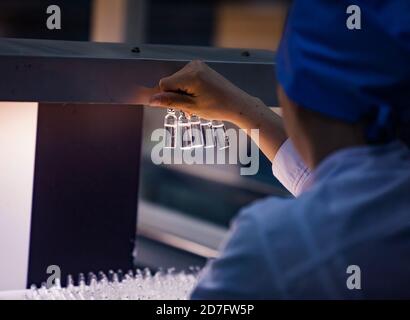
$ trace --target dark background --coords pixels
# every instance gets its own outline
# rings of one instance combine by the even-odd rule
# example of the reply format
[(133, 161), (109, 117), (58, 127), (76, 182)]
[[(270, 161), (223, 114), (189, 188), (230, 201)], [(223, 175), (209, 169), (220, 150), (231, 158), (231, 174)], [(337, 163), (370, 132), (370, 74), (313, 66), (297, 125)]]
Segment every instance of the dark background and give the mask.
[[(270, 162), (260, 153), (260, 172), (254, 177), (240, 177), (237, 183), (228, 183), (229, 177), (224, 181), (224, 174), (228, 171), (238, 175), (238, 168), (223, 169), (210, 166), (198, 168), (206, 175), (195, 175), (185, 167), (155, 166), (150, 159), (151, 142), (149, 138), (152, 130), (162, 126), (163, 111), (145, 109), (142, 124), (142, 109), (112, 106), (50, 105), (39, 104), (39, 111), (33, 204), (29, 279), (28, 283), (38, 283), (44, 279), (44, 271), (49, 264), (61, 264), (64, 274), (120, 268), (125, 269), (131, 268), (133, 263), (132, 250), (136, 227), (136, 207), (138, 199), (226, 228), (241, 207), (268, 195), (289, 196), (284, 189), (272, 175)], [(274, 50), (281, 33), (279, 20), (284, 20), (282, 12), (276, 13), (275, 1), (218, 1), (146, 0), (140, 8), (129, 4), (121, 20), (142, 20), (129, 23), (123, 39), (107, 39), (111, 41), (142, 41), (148, 43), (184, 45), (256, 47)], [(95, 0), (1, 0), (0, 5), (0, 36), (7, 37), (88, 41), (93, 40), (93, 25)], [(51, 4), (60, 6), (62, 14), (62, 30), (48, 30), (46, 26), (46, 8)], [(208, 178), (206, 172), (217, 171), (222, 178), (218, 181)], [(161, 248), (141, 240), (139, 244), (144, 244), (161, 255)], [(181, 262), (188, 253), (174, 252), (173, 258)], [(106, 23), (106, 33), (114, 22), (109, 16)], [(203, 264), (205, 259), (189, 258), (197, 264)], [(116, 145), (122, 145), (120, 149), (113, 151)], [(103, 126), (108, 122), (112, 123), (110, 127)]]

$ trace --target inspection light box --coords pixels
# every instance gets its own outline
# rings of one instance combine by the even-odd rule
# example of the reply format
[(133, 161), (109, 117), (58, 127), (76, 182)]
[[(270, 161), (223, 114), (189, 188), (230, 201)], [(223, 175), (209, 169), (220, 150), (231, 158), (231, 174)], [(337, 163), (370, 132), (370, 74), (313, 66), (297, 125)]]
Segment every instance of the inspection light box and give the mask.
[(139, 45), (2, 38), (0, 45), (0, 171), (0, 290), (22, 289), (33, 283), (39, 284), (47, 278), (46, 270), (49, 265), (60, 265), (63, 279), (69, 274), (92, 271), (119, 269), (127, 270), (133, 267), (133, 254), (137, 215), (140, 150), (141, 144), (142, 108), (137, 107), (139, 90), (156, 86), (161, 78), (172, 74), (194, 59), (202, 60), (247, 92), (262, 99), (267, 105), (276, 106), (274, 53), (268, 51), (155, 45)]

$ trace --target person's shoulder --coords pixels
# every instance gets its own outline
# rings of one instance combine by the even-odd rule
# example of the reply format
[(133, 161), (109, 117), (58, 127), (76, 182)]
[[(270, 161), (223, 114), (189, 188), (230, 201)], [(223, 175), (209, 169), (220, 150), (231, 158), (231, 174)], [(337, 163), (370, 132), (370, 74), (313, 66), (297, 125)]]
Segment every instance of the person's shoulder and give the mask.
[[(316, 222), (325, 218), (326, 207), (328, 210), (329, 203), (323, 203), (316, 192), (307, 192), (296, 198), (290, 198), (270, 197), (259, 200), (243, 208), (237, 217), (236, 222), (246, 222), (249, 227), (258, 228), (261, 234), (266, 233), (272, 234), (299, 232), (301, 221), (309, 221), (312, 216)], [(314, 228), (313, 224), (311, 227)]]
[(291, 197), (283, 197), (269, 196), (269, 197), (257, 200), (249, 204), (241, 209), (240, 214), (243, 215), (251, 215), (256, 216), (263, 215), (266, 213), (282, 212), (282, 209), (290, 208), (295, 205), (295, 201), (297, 201), (297, 198)]
[(301, 209), (308, 207), (316, 203), (316, 201), (320, 196), (326, 190), (326, 186), (320, 186), (320, 188), (315, 188), (314, 190), (308, 191), (303, 193), (297, 197), (280, 197), (272, 196), (258, 200), (248, 205), (241, 209), (240, 214), (243, 215), (251, 215), (265, 219), (266, 219), (267, 215), (271, 216), (272, 215), (279, 216), (286, 215), (290, 212), (301, 212), (306, 211)]
[(266, 198), (256, 201), (241, 209), (239, 214), (237, 220), (243, 221), (244, 220), (249, 221), (253, 221), (253, 223), (262, 228), (270, 227), (279, 226), (287, 221), (298, 206), (299, 198), (283, 198), (271, 196), (271, 197)]

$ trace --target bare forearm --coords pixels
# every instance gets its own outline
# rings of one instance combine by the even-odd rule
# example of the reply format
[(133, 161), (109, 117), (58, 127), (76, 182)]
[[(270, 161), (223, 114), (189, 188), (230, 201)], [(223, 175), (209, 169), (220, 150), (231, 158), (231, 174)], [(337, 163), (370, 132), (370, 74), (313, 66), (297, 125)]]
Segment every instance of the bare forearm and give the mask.
[(233, 123), (242, 129), (246, 129), (248, 134), (250, 133), (250, 129), (259, 129), (259, 140), (258, 145), (262, 152), (266, 155), (268, 159), (272, 161), (280, 147), (287, 138), (281, 117), (269, 108), (259, 99), (252, 97), (246, 97), (240, 102), (242, 106), (239, 112), (232, 116), (231, 121)]

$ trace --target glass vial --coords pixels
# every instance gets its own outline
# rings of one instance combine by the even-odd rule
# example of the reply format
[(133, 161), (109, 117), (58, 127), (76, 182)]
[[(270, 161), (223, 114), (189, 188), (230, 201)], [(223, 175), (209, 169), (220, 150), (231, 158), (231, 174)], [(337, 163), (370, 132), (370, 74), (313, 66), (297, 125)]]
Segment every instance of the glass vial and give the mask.
[(191, 115), (190, 118), (191, 125), (192, 139), (192, 147), (195, 148), (199, 148), (204, 146), (202, 134), (201, 129), (201, 122), (199, 117), (195, 115)]
[(185, 115), (185, 113), (181, 111), (178, 120), (178, 124), (180, 135), (180, 147), (182, 150), (186, 150), (191, 148), (192, 146), (192, 137), (191, 124), (189, 120)]
[(167, 114), (164, 119), (164, 125), (165, 135), (164, 144), (164, 148), (172, 148), (172, 149), (176, 147), (177, 139), (177, 117), (174, 109), (167, 109)]
[(213, 120), (212, 123), (212, 127), (214, 134), (216, 142), (216, 145), (219, 151), (227, 148), (229, 147), (229, 138), (226, 134), (226, 130), (225, 126), (223, 122), (219, 120)]
[(204, 148), (211, 148), (215, 147), (215, 138), (214, 133), (212, 127), (212, 122), (209, 120), (200, 118), (201, 122), (200, 124), (203, 140), (203, 144)]

